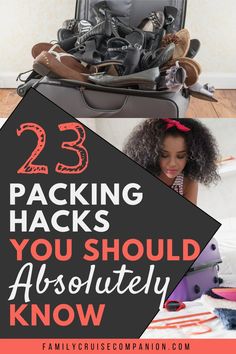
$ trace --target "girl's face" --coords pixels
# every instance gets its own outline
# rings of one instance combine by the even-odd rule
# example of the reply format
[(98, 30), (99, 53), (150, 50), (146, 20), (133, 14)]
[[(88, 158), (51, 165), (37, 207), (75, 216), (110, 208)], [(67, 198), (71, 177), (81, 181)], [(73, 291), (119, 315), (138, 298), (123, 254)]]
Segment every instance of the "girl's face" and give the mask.
[(185, 140), (182, 136), (173, 136), (169, 135), (163, 139), (162, 149), (160, 156), (160, 167), (163, 175), (171, 179), (175, 179), (178, 175), (182, 173), (187, 163), (188, 156), (187, 151), (187, 146)]

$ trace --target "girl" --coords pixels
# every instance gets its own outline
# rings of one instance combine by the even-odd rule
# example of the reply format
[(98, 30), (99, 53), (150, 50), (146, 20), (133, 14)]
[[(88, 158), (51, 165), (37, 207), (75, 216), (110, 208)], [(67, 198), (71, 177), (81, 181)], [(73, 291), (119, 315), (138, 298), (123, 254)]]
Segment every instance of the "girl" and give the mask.
[(217, 170), (217, 165), (218, 149), (215, 140), (207, 128), (197, 120), (183, 118), (185, 119), (148, 119), (141, 123), (131, 134), (124, 148), (124, 153), (160, 179), (162, 181), (194, 204), (197, 204), (198, 182), (208, 185), (220, 179)]

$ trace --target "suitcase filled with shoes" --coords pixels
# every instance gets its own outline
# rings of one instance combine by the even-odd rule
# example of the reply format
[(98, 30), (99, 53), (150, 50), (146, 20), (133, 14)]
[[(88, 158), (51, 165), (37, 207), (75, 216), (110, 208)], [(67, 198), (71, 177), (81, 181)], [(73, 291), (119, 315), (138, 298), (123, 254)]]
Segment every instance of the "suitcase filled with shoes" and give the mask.
[[(179, 65), (177, 60), (173, 59), (173, 53), (182, 56), (181, 51), (185, 51), (187, 57), (185, 42), (190, 41), (183, 29), (182, 37), (175, 42), (174, 33), (181, 33), (185, 23), (187, 0), (109, 0), (105, 1), (97, 0), (77, 0), (74, 19), (64, 21), (63, 27), (58, 32), (58, 42), (65, 52), (72, 54), (83, 65), (82, 76), (86, 79), (81, 81), (79, 77), (71, 75), (69, 71), (64, 75), (52, 75), (46, 65), (53, 65), (53, 60), (66, 61), (73, 61), (68, 57), (63, 59), (63, 53), (56, 53), (57, 59), (46, 57), (47, 53), (36, 59), (34, 67), (41, 76), (35, 78), (31, 76), (27, 82), (18, 89), (18, 93), (22, 96), (31, 86), (74, 116), (79, 118), (115, 117), (146, 118), (150, 117), (173, 118), (185, 117), (189, 104), (189, 89), (183, 82), (189, 80), (189, 85), (195, 83), (193, 78), (183, 68), (187, 68), (191, 59), (183, 58), (183, 67)], [(63, 69), (63, 65), (59, 66), (55, 63), (59, 71)], [(88, 75), (88, 68), (93, 68), (93, 72)], [(166, 43), (162, 44), (165, 37)], [(188, 46), (188, 52), (192, 49)], [(168, 36), (172, 36), (169, 41)]]

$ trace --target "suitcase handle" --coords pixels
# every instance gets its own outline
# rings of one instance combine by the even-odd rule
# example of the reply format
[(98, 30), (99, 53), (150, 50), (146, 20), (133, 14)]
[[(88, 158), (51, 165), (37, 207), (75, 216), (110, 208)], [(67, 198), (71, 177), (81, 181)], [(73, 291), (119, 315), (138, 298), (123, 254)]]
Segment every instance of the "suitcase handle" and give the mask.
[(119, 113), (124, 108), (127, 103), (129, 97), (127, 96), (128, 95), (124, 96), (124, 100), (119, 107), (111, 109), (107, 109), (95, 107), (90, 104), (85, 96), (86, 89), (82, 87), (80, 89), (82, 99), (83, 99), (85, 106), (86, 104), (88, 108), (97, 112), (99, 111), (101, 112), (108, 113), (110, 112), (115, 113)]

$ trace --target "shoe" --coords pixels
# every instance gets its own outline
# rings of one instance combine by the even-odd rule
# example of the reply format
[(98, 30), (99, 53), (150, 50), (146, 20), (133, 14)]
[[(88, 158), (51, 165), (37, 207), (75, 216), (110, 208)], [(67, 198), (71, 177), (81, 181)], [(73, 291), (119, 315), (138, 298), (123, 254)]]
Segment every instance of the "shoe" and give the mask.
[(71, 54), (72, 54), (73, 51), (77, 40), (77, 36), (73, 35), (71, 38), (71, 36), (67, 38), (61, 39), (60, 38), (59, 34), (58, 36), (58, 40), (59, 38), (58, 44), (63, 50)]
[(125, 15), (120, 12), (116, 12), (115, 14), (113, 9), (112, 11), (110, 7), (109, 8), (109, 3), (106, 1), (99, 1), (93, 5), (92, 9), (94, 13), (97, 23), (104, 21), (107, 17), (117, 17), (115, 16), (121, 17), (125, 17)]
[(59, 42), (61, 42), (70, 38), (74, 36), (74, 34), (71, 30), (63, 28), (60, 28), (57, 33), (57, 37)]
[(201, 45), (200, 41), (197, 39), (192, 39), (190, 42), (190, 47), (188, 52), (186, 56), (186, 57), (194, 59), (193, 58), (196, 56), (200, 49)]
[(192, 65), (196, 68), (198, 75), (201, 75), (202, 71), (202, 69), (200, 65), (196, 60), (190, 58), (184, 57), (186, 58), (179, 58), (179, 60), (180, 64), (187, 63), (191, 64)]
[[(112, 24), (110, 21), (106, 20), (100, 23), (99, 23), (90, 30), (83, 34), (84, 35), (77, 34), (73, 34), (73, 36), (70, 35), (66, 29), (60, 29), (58, 33), (59, 43), (58, 43), (61, 48), (67, 52), (73, 53), (77, 51), (81, 50), (81, 46), (84, 47), (90, 39), (94, 39), (94, 40), (100, 36), (101, 38), (105, 37), (110, 38), (112, 34)], [(96, 49), (96, 45), (93, 49), (94, 50)], [(64, 33), (64, 35), (61, 34)]]
[[(63, 23), (63, 27), (58, 30), (57, 34), (58, 42), (62, 42), (62, 43), (66, 40), (71, 39), (69, 38), (75, 37), (75, 39), (74, 44), (76, 41), (78, 36), (81, 36), (88, 32), (92, 29), (92, 25), (90, 22), (83, 20), (79, 21), (75, 20), (67, 20)], [(74, 48), (73, 47), (73, 46), (69, 48), (70, 49)]]
[[(202, 71), (200, 65), (194, 60), (190, 58), (179, 58), (178, 61), (179, 65), (184, 68), (187, 74), (187, 77), (185, 81), (186, 86), (188, 87), (193, 85), (196, 84)], [(171, 59), (163, 69), (168, 69), (172, 66), (176, 65), (176, 61)]]
[(89, 80), (94, 83), (99, 85), (113, 87), (119, 87), (138, 86), (143, 88), (141, 89), (154, 90), (156, 89), (156, 82), (160, 75), (160, 72), (158, 67), (151, 69), (133, 74), (132, 75), (120, 76), (116, 77), (102, 74), (92, 75), (89, 76)]
[(123, 64), (123, 69), (119, 70), (121, 76), (133, 74), (136, 70), (139, 64), (141, 55), (141, 49), (140, 44), (136, 43), (134, 45), (130, 43), (127, 39), (121, 38), (111, 38), (107, 43), (107, 52), (105, 56), (107, 58), (110, 60), (118, 60), (122, 62)]
[(91, 65), (89, 68), (90, 75), (91, 74), (98, 74), (101, 69), (104, 74), (105, 71), (105, 74), (115, 76), (119, 76), (118, 72), (118, 68), (123, 66), (123, 61), (115, 60), (106, 60), (108, 61), (104, 61), (96, 65)]
[(93, 26), (92, 23), (86, 20), (80, 20), (75, 27), (75, 31), (73, 31), (77, 34), (75, 35), (81, 36), (87, 33), (92, 30)]
[(105, 55), (106, 59), (111, 60), (119, 60), (124, 61), (125, 58), (127, 53), (127, 49), (132, 47), (131, 43), (127, 40), (125, 38), (121, 38), (119, 37), (117, 38), (112, 38), (107, 41), (107, 51)]
[(43, 51), (47, 51), (51, 50), (57, 52), (57, 53), (64, 52), (63, 49), (60, 48), (59, 44), (55, 44), (43, 42), (40, 42), (32, 47), (31, 52), (32, 56), (34, 59)]
[(78, 71), (85, 74), (98, 73), (101, 68), (104, 71), (105, 68), (108, 73), (112, 72), (115, 76), (116, 69), (112, 67), (115, 66), (121, 66), (124, 62), (120, 60), (104, 60), (103, 62), (85, 67), (85, 66), (80, 63), (74, 56), (67, 53), (57, 44), (54, 45), (49, 43), (40, 43), (35, 45), (32, 49), (32, 55), (35, 59), (42, 51), (46, 51), (54, 55), (58, 60), (57, 56), (59, 53), (59, 58), (62, 63), (67, 66), (74, 70)]
[(175, 50), (173, 54), (173, 58), (174, 60), (178, 60), (180, 58), (186, 57), (190, 47), (190, 35), (188, 29), (184, 29), (176, 33), (167, 34), (167, 35), (163, 37), (161, 45), (162, 47), (166, 47), (168, 44), (173, 43), (175, 44)]
[(178, 92), (182, 89), (187, 77), (187, 75), (185, 69), (180, 66), (178, 62), (177, 62), (175, 66), (172, 67), (165, 72), (161, 74), (161, 78), (158, 83), (157, 86), (157, 91), (174, 92)]
[(80, 46), (80, 45), (84, 43), (91, 38), (93, 38), (100, 35), (101, 36), (105, 37), (110, 38), (113, 32), (113, 29), (111, 21), (107, 20), (103, 20), (105, 21), (99, 23), (95, 26), (89, 31), (83, 35), (82, 36), (78, 36), (75, 47), (76, 50), (78, 46), (79, 48)]
[(71, 69), (79, 72), (80, 73), (84, 73), (89, 74), (89, 70), (77, 60), (74, 56), (67, 53), (57, 44), (43, 43), (39, 43), (34, 46), (33, 47), (31, 52), (32, 52), (33, 59), (34, 58), (38, 57), (42, 52), (47, 52), (54, 56), (57, 60), (63, 64)]
[(151, 12), (151, 13), (148, 18), (143, 19), (139, 26), (137, 27), (141, 30), (147, 32), (155, 32), (163, 28), (163, 27), (165, 23), (165, 16), (163, 12), (161, 11), (157, 11), (159, 12)]
[[(86, 75), (84, 73), (84, 67), (79, 63), (73, 57), (66, 53), (67, 55), (63, 53), (59, 53), (57, 58), (53, 54), (46, 51), (42, 51), (35, 59), (33, 65), (33, 70), (42, 76), (46, 76), (66, 79), (79, 81), (82, 82), (88, 82)], [(76, 61), (76, 68), (80, 67), (82, 71), (72, 69), (71, 66), (66, 65), (61, 62), (61, 58), (66, 56), (72, 60), (73, 60), (73, 67)]]
[(140, 66), (141, 70), (145, 70), (156, 67), (162, 68), (165, 64), (169, 63), (173, 56), (173, 55), (175, 48), (175, 43), (171, 43), (164, 48), (160, 48), (153, 52), (149, 52), (145, 53), (141, 59), (140, 64)]
[(145, 37), (143, 31), (139, 30), (140, 29), (135, 29), (131, 32), (133, 33), (128, 34), (125, 38), (131, 45), (141, 50), (144, 46), (145, 42)]
[(198, 81), (197, 83), (189, 87), (189, 89), (190, 95), (191, 95), (196, 98), (212, 102), (218, 102), (218, 100), (213, 97), (214, 93), (215, 93), (215, 89), (214, 87), (209, 85), (210, 84), (201, 85)]
[(125, 38), (125, 36), (133, 31), (134, 29), (133, 27), (129, 26), (121, 21), (121, 18), (127, 16), (119, 11), (115, 13), (113, 9), (112, 11), (108, 5), (107, 1), (99, 1), (98, 3), (93, 5), (92, 10), (94, 14), (95, 18), (95, 20), (97, 24), (107, 19), (112, 23), (112, 32), (114, 37), (120, 37)]
[(61, 28), (64, 29), (71, 31), (71, 32), (75, 32), (75, 28), (77, 25), (78, 21), (75, 19), (67, 19), (69, 20), (65, 20), (63, 23)]
[(170, 6), (165, 6), (164, 9), (165, 20), (164, 29), (165, 29), (167, 33), (173, 33), (175, 28), (175, 23), (177, 16), (179, 12), (179, 11), (176, 7)]

